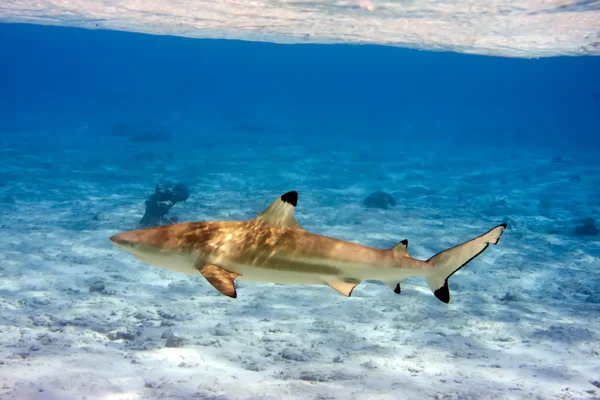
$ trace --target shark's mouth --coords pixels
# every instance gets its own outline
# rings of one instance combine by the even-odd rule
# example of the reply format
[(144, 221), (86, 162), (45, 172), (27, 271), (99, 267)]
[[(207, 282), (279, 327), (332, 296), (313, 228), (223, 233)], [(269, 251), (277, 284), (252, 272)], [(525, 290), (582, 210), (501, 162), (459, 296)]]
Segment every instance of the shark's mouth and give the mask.
[(120, 234), (119, 234), (109, 237), (110, 241), (118, 245), (123, 246), (129, 247), (133, 247), (133, 243), (129, 241), (122, 238)]

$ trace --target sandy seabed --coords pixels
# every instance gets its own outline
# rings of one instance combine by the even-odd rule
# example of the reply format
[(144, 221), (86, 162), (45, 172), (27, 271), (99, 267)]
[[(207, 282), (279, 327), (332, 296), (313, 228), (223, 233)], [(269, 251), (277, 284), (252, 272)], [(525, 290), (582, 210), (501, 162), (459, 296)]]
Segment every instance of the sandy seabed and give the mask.
[[(389, 143), (364, 145), (306, 144), (281, 139), (267, 145), (259, 141), (204, 140), (202, 146), (183, 145), (167, 154), (164, 144), (137, 144), (124, 151), (115, 150), (114, 140), (56, 140), (39, 133), (2, 137), (0, 198), (0, 397), (8, 399), (148, 399), (152, 398), (249, 399), (591, 399), (600, 397), (600, 296), (600, 237), (580, 235), (577, 230), (584, 219), (598, 217), (600, 170), (592, 155), (558, 156), (549, 149), (533, 152), (463, 149), (459, 156), (449, 158), (447, 148), (408, 152)], [(292, 189), (300, 192), (296, 218), (307, 230), (376, 247), (389, 247), (407, 237), (412, 255), (420, 259), (479, 235), (501, 222), (510, 223), (500, 242), (450, 279), (451, 304), (443, 304), (432, 295), (423, 279), (407, 279), (399, 296), (377, 282), (362, 282), (349, 299), (325, 286), (295, 286), (239, 282), (237, 300), (220, 295), (204, 279), (150, 267), (109, 244), (109, 235), (136, 227), (144, 211), (143, 202), (158, 182), (185, 181), (192, 196), (169, 212), (185, 220), (250, 219), (281, 194)], [(374, 190), (386, 190), (399, 204), (389, 210), (364, 208), (360, 201)]]

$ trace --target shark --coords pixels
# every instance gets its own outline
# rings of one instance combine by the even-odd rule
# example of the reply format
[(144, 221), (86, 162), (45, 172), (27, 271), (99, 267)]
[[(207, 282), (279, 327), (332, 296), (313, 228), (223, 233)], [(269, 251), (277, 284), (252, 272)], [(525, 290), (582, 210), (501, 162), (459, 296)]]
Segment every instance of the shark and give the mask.
[(408, 240), (404, 239), (391, 248), (381, 249), (317, 234), (306, 231), (296, 220), (295, 215), (299, 192), (291, 191), (280, 196), (258, 215), (250, 220), (238, 221), (220, 221), (186, 222), (125, 231), (111, 236), (110, 241), (119, 248), (152, 265), (183, 273), (203, 276), (219, 293), (237, 299), (236, 280), (284, 284), (325, 285), (348, 297), (360, 282), (366, 280), (381, 281), (395, 293), (400, 295), (402, 281), (409, 277), (422, 276), (437, 299), (445, 303), (450, 303), (448, 279), (482, 253), (492, 244), (497, 244), (508, 224), (502, 223), (482, 235), (436, 254), (426, 260), (415, 259), (408, 253)]

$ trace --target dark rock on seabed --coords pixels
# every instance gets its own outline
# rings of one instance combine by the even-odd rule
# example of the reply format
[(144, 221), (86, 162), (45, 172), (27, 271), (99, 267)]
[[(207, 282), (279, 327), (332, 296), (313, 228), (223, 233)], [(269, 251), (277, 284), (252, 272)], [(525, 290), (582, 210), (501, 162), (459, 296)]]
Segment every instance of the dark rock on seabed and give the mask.
[(396, 203), (394, 199), (390, 194), (380, 191), (376, 191), (370, 195), (365, 199), (364, 199), (363, 203), (366, 207), (373, 208), (377, 208), (386, 209), (390, 207), (395, 207)]

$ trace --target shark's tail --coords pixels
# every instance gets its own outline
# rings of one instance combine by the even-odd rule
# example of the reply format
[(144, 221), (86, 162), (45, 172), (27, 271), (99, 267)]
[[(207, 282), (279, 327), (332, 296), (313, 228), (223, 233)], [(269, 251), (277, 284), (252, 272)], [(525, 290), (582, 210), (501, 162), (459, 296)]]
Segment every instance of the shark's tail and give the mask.
[(444, 303), (449, 303), (450, 299), (448, 284), (449, 277), (459, 270), (480, 254), (491, 244), (497, 244), (499, 239), (508, 224), (504, 223), (494, 228), (485, 234), (469, 241), (444, 251), (430, 258), (427, 262), (432, 265), (432, 272), (426, 278), (428, 285), (436, 297)]

